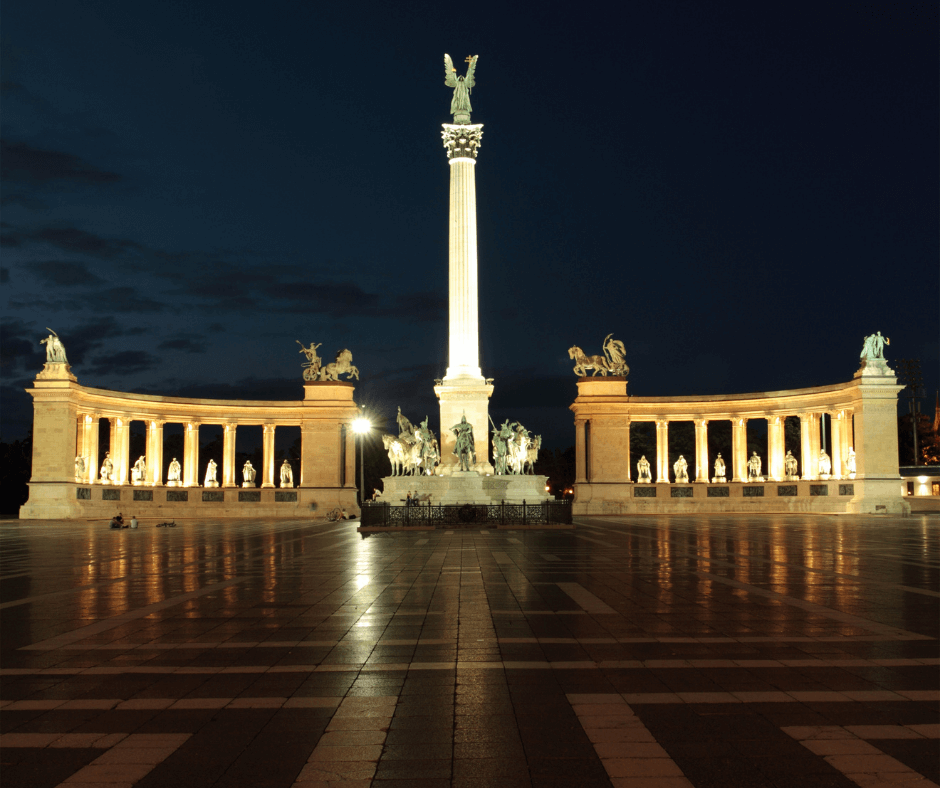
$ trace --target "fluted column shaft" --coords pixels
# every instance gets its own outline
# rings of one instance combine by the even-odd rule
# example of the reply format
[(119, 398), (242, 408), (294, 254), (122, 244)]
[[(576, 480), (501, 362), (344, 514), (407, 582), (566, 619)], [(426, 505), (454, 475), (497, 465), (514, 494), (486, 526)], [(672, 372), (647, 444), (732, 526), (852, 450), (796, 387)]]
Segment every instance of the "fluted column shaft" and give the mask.
[(587, 468), (585, 428), (586, 420), (576, 420), (575, 424), (576, 428), (576, 482), (581, 483), (587, 482)]
[(746, 432), (747, 418), (735, 417), (732, 421), (732, 464), (733, 476), (732, 481), (737, 482), (747, 481), (747, 436)]
[(843, 437), (845, 422), (845, 411), (839, 411), (830, 415), (831, 431), (831, 447), (832, 477), (836, 479), (840, 479), (844, 477), (844, 473), (843, 464), (844, 460)]
[(164, 422), (152, 420), (147, 422), (147, 454), (146, 458), (147, 468), (147, 476), (146, 483), (153, 486), (162, 485), (163, 445), (163, 430)]
[(696, 482), (707, 483), (709, 479), (708, 434), (707, 427), (708, 423), (708, 419), (699, 419), (694, 421), (695, 431), (695, 441), (696, 451), (695, 460), (696, 464), (695, 479)]
[(656, 420), (657, 460), (656, 464), (657, 472), (657, 483), (666, 483), (670, 482), (669, 473), (668, 440), (668, 420)]
[(770, 416), (768, 420), (768, 463), (769, 479), (780, 482), (785, 476), (785, 416)]
[(225, 424), (223, 427), (223, 457), (222, 480), (222, 487), (236, 487), (235, 451), (236, 447), (236, 430), (237, 428), (235, 424)]
[(85, 459), (86, 467), (86, 478), (82, 480), (91, 484), (95, 482), (98, 472), (99, 436), (100, 420), (97, 415), (85, 414), (83, 420), (82, 454)]
[(193, 487), (199, 485), (199, 424), (194, 422), (184, 424), (184, 454), (183, 487)]
[(263, 427), (263, 470), (261, 487), (266, 488), (274, 488), (274, 463), (275, 431), (276, 425), (266, 423)]

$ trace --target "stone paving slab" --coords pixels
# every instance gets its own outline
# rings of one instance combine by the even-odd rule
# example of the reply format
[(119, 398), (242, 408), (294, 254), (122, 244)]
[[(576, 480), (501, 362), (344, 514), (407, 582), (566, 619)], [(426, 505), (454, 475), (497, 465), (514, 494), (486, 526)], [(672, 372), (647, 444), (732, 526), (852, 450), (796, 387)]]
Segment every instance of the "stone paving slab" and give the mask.
[(940, 522), (935, 517), (711, 516), (576, 518), (574, 529), (456, 530), (449, 532), (358, 534), (354, 525), (265, 521), (191, 521), (170, 533), (147, 528), (115, 532), (86, 522), (0, 525), (0, 735), (4, 786), (366, 786), (623, 786), (657, 788), (940, 785), (940, 590)]

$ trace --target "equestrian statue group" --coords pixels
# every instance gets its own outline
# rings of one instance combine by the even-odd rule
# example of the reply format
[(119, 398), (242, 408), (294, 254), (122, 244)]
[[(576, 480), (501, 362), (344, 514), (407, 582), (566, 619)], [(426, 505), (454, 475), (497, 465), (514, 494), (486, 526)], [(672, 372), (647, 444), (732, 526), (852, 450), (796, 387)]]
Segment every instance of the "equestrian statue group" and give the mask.
[(438, 441), (434, 433), (428, 426), (428, 417), (424, 419), (416, 429), (402, 413), (399, 406), (397, 417), (399, 429), (399, 438), (386, 434), (382, 436), (384, 446), (388, 454), (392, 469), (392, 476), (409, 475), (432, 475), (440, 460), (440, 451)]

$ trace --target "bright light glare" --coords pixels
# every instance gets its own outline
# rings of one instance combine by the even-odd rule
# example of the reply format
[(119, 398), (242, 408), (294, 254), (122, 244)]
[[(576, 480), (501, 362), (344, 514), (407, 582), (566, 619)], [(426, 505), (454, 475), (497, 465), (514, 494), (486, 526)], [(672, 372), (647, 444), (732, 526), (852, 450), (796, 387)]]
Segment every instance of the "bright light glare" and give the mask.
[(364, 417), (359, 417), (352, 422), (353, 431), (358, 434), (364, 434), (370, 431), (371, 427), (370, 421)]

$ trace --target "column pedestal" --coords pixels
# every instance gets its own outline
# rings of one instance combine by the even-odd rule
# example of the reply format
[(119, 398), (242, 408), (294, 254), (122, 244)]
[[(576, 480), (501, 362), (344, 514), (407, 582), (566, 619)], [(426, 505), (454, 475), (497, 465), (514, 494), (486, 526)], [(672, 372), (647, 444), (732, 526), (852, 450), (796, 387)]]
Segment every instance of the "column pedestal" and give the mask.
[(451, 475), (459, 468), (458, 460), (454, 452), (456, 437), (451, 428), (460, 422), (464, 414), (473, 427), (476, 456), (476, 463), (472, 469), (479, 473), (494, 474), (489, 455), (489, 444), (490, 426), (488, 412), (488, 402), (495, 388), (482, 378), (466, 377), (458, 378), (445, 378), (440, 385), (434, 386), (434, 391), (439, 400), (440, 408), (440, 440), (441, 462), (437, 469), (437, 475)]

